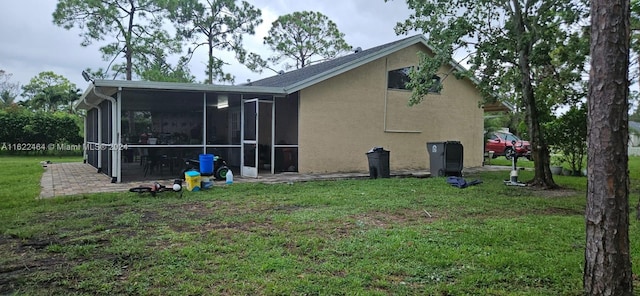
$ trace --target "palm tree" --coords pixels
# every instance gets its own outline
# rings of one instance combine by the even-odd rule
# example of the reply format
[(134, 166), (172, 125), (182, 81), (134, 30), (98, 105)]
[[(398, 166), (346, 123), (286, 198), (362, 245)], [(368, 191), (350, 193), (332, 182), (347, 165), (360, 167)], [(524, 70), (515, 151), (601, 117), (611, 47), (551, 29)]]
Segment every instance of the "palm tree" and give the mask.
[(8, 90), (4, 90), (0, 92), (0, 107), (5, 108), (3, 107), (7, 107), (15, 103), (16, 95), (12, 93)]

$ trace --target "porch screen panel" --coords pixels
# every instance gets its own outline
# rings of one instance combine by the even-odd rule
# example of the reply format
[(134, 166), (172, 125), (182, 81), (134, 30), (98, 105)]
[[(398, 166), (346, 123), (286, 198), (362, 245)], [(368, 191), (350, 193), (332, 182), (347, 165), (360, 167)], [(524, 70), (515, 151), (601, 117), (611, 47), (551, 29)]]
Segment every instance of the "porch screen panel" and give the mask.
[[(229, 147), (225, 148), (222, 147), (218, 148), (207, 148), (207, 152), (224, 159), (228, 167), (230, 167), (234, 172), (238, 172), (240, 170), (241, 162), (240, 151), (241, 147)], [(218, 166), (213, 169), (218, 170)]]
[(299, 108), (298, 93), (295, 94), (284, 98), (276, 98), (275, 103), (275, 145), (298, 145), (298, 120)]
[(241, 116), (240, 112), (241, 108), (241, 95), (221, 93), (207, 93), (207, 101), (206, 144), (209, 146), (217, 146), (240, 145)]
[(253, 102), (245, 103), (244, 118), (244, 140), (251, 140), (256, 141), (256, 123), (257, 117), (256, 110), (257, 102)]
[(298, 172), (298, 158), (297, 160), (298, 152), (298, 148), (292, 147), (277, 147), (276, 145), (275, 152), (275, 172)]
[(88, 111), (86, 117), (86, 141), (89, 142), (97, 142), (97, 127), (98, 129), (97, 115), (98, 111), (95, 108)]
[(111, 143), (111, 139), (112, 123), (111, 114), (112, 110), (110, 102), (104, 100), (100, 105), (102, 114), (101, 115), (101, 125), (102, 143), (109, 144)]
[(87, 163), (88, 163), (92, 166), (97, 168), (98, 163), (97, 162), (97, 151), (95, 150), (91, 150), (87, 151)]
[(298, 92), (283, 98), (276, 98), (275, 103), (275, 123), (274, 168), (275, 172), (294, 172), (298, 171), (298, 129), (299, 107), (299, 99)]
[[(111, 133), (112, 129), (112, 124), (111, 111), (112, 113), (111, 103), (107, 101), (103, 101), (100, 105), (102, 113), (101, 116), (101, 120), (102, 128), (101, 126), (102, 140), (102, 144), (111, 144), (112, 137)], [(102, 166), (102, 170), (106, 175), (111, 175), (111, 155), (110, 150), (102, 150), (101, 156)]]
[[(98, 141), (97, 133), (98, 127), (97, 114), (98, 116), (98, 110), (94, 108), (88, 111), (86, 117), (86, 142), (92, 142), (94, 143)], [(87, 161), (91, 166), (97, 167), (97, 149), (90, 149), (86, 151), (87, 155)], [(92, 148), (92, 145), (87, 146)]]
[(123, 142), (130, 144), (175, 145), (201, 145), (203, 141), (203, 93), (192, 91), (124, 90), (122, 94), (122, 123)]

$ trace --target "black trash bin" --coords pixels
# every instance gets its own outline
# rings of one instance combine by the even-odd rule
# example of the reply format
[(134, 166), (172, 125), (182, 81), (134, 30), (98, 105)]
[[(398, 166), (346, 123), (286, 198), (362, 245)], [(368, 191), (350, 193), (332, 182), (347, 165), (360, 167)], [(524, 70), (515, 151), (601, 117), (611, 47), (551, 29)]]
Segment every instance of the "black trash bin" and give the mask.
[(436, 176), (440, 177), (447, 176), (461, 176), (463, 167), (463, 145), (458, 141), (448, 141), (444, 142), (427, 142), (427, 150), (430, 156), (430, 170), (431, 176)]
[(370, 178), (374, 179), (377, 178), (390, 178), (389, 159), (390, 151), (385, 150), (381, 147), (375, 147), (366, 153), (368, 158)]

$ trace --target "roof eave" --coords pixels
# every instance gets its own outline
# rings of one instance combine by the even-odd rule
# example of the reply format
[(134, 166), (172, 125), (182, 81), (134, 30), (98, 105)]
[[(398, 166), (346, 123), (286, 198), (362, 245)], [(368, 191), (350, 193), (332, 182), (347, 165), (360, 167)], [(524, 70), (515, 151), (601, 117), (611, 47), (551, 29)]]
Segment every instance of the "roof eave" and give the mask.
[(105, 87), (128, 88), (144, 89), (165, 90), (217, 92), (242, 93), (254, 93), (280, 95), (286, 95), (284, 88), (274, 87), (264, 87), (240, 85), (217, 85), (203, 84), (187, 83), (165, 82), (140, 81), (122, 80), (96, 80), (94, 83), (96, 87)]
[(484, 104), (483, 108), (485, 112), (512, 112), (514, 111), (514, 107), (509, 104), (505, 102), (500, 101), (495, 103)]
[(185, 83), (163, 82), (140, 81), (122, 80), (94, 80), (84, 92), (75, 104), (76, 108), (85, 109), (87, 110), (93, 108), (103, 100), (94, 94), (94, 89), (119, 89), (137, 89), (160, 90), (185, 91), (196, 92), (214, 92), (229, 93), (252, 94), (262, 94), (280, 96), (284, 96), (288, 93), (282, 88), (276, 87), (264, 87), (236, 85), (217, 85), (199, 84)]
[(385, 49), (341, 65), (329, 71), (324, 72), (285, 87), (288, 93), (292, 93), (300, 90), (325, 80), (336, 76), (356, 68), (390, 54), (405, 47), (422, 42), (430, 49), (423, 35), (416, 35), (416, 36), (409, 38), (390, 47)]
[(95, 87), (93, 83), (86, 88), (84, 92), (80, 97), (75, 103), (75, 108), (77, 109), (81, 109), (88, 110), (94, 107), (93, 106), (93, 105), (88, 104), (86, 100), (87, 100), (92, 93), (94, 87)]
[[(435, 51), (433, 47), (429, 45), (424, 35), (416, 35), (416, 36), (409, 38), (390, 47), (359, 59), (344, 64), (334, 69), (316, 75), (304, 80), (289, 85), (284, 88), (288, 93), (293, 93), (318, 83), (346, 72), (383, 57), (402, 49), (415, 44), (421, 43), (431, 51)], [(449, 64), (457, 71), (465, 72), (468, 70), (454, 60), (450, 60)], [(474, 84), (478, 85), (480, 84), (478, 79), (472, 76), (467, 76)]]

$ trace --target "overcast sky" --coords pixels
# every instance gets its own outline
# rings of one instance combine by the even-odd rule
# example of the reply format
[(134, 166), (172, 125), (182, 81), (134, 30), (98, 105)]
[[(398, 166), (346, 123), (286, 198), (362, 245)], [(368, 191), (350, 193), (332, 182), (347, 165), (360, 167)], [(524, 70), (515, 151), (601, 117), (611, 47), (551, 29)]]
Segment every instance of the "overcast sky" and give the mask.
[[(78, 36), (80, 31), (73, 29), (69, 31), (54, 25), (52, 21), (52, 14), (58, 1), (52, 0), (20, 0), (18, 1), (3, 1), (0, 11), (0, 34), (3, 40), (0, 50), (0, 68), (13, 75), (11, 81), (23, 85), (43, 71), (52, 71), (65, 77), (84, 90), (88, 84), (81, 76), (81, 71), (88, 67), (93, 69), (106, 68), (109, 62), (102, 60), (98, 48), (107, 43), (97, 43), (86, 48), (80, 45), (82, 38)], [(278, 16), (297, 11), (307, 10), (318, 11), (326, 15), (337, 24), (338, 28), (345, 34), (346, 41), (354, 47), (369, 48), (403, 38), (395, 34), (394, 27), (397, 22), (407, 19), (410, 13), (404, 0), (393, 0), (386, 3), (382, 0), (320, 0), (312, 1), (290, 0), (247, 0), (261, 10), (263, 22), (254, 36), (245, 36), (245, 48), (250, 51), (257, 52), (266, 57), (270, 52), (261, 42), (270, 28), (271, 24)], [(231, 54), (222, 59), (234, 65), (225, 66), (225, 70), (236, 77), (236, 84), (243, 83), (248, 79), (255, 80), (273, 75), (271, 71), (267, 70), (261, 74), (251, 72), (242, 65), (238, 65)], [(199, 48), (190, 64), (191, 71), (198, 81), (203, 81), (205, 77), (206, 48)]]

